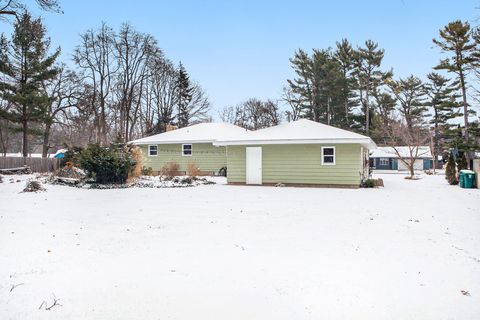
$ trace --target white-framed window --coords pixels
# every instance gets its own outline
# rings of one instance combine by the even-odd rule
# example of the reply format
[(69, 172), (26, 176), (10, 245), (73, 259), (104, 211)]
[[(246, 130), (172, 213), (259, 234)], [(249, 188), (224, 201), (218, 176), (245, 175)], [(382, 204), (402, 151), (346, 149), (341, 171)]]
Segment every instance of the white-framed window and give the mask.
[(389, 165), (389, 158), (380, 158), (379, 160), (379, 164), (383, 166), (385, 166)]
[(335, 165), (336, 155), (335, 151), (335, 147), (331, 146), (333, 147), (327, 146), (329, 147), (322, 147), (321, 150), (321, 161), (322, 165)]
[(149, 145), (148, 148), (148, 155), (151, 156), (157, 156), (158, 154), (158, 146), (156, 145)]
[(182, 156), (192, 156), (192, 150), (193, 152), (192, 144), (182, 144)]

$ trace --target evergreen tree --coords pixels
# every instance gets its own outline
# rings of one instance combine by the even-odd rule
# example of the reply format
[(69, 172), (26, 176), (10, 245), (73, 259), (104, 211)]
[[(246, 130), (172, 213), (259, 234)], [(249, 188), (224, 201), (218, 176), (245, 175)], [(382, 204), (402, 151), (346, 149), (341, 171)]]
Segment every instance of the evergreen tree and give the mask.
[(407, 125), (410, 130), (415, 126), (423, 124), (425, 117), (425, 113), (427, 110), (425, 103), (426, 97), (425, 87), (420, 79), (412, 75), (404, 79), (397, 81), (389, 80), (388, 85), (393, 95), (395, 96), (399, 103), (399, 111), (405, 119)]
[(365, 47), (358, 48), (355, 55), (355, 77), (356, 75), (359, 91), (360, 100), (362, 108), (363, 117), (359, 119), (359, 124), (367, 135), (369, 134), (373, 112), (370, 100), (372, 94), (382, 83), (385, 79), (391, 77), (391, 72), (382, 72), (380, 68), (384, 55), (384, 50), (378, 48), (378, 44), (368, 39), (365, 43)]
[(42, 89), (42, 82), (55, 77), (59, 70), (53, 66), (60, 53), (60, 49), (56, 50), (52, 55), (48, 55), (50, 40), (46, 36), (46, 30), (40, 19), (32, 19), (31, 14), (27, 12), (20, 16), (14, 26), (14, 32), (11, 40), (7, 41), (3, 35), (0, 41), (1, 45), (0, 56), (0, 94), (3, 99), (12, 105), (8, 111), (1, 111), (0, 116), (20, 126), (16, 129), (23, 134), (23, 140), (22, 153), (25, 158), (29, 151), (28, 142), (29, 134), (34, 132), (30, 124), (42, 121), (46, 114), (46, 106), (48, 102), (48, 97)]
[(453, 81), (453, 82), (437, 73), (433, 72), (427, 75), (429, 81), (426, 85), (426, 92), (428, 96), (427, 104), (432, 110), (432, 116), (430, 123), (433, 127), (433, 151), (434, 155), (439, 155), (449, 142), (452, 143), (454, 132), (452, 129), (453, 125), (449, 121), (455, 118), (461, 116), (459, 109), (461, 105), (458, 101), (459, 95), (457, 94), (459, 87), (458, 81)]
[(342, 39), (342, 41), (336, 43), (336, 50), (334, 53), (334, 57), (340, 66), (340, 71), (342, 76), (340, 80), (340, 99), (343, 104), (342, 115), (343, 119), (342, 128), (350, 128), (352, 123), (352, 111), (358, 104), (358, 96), (356, 93), (356, 81), (353, 75), (355, 63), (355, 52), (352, 46), (347, 39)]
[(458, 181), (456, 171), (456, 164), (452, 153), (451, 151), (448, 157), (446, 168), (446, 173), (445, 171), (447, 181), (450, 185), (454, 185), (458, 184)]
[(457, 169), (459, 173), (461, 170), (468, 169), (468, 162), (466, 156), (466, 152), (462, 152), (461, 157), (460, 155), (457, 159)]
[(476, 50), (476, 43), (472, 41), (471, 34), (471, 28), (469, 23), (458, 20), (450, 23), (442, 29), (440, 31), (440, 39), (433, 39), (433, 41), (442, 51), (450, 54), (451, 56), (440, 61), (439, 65), (436, 66), (435, 69), (442, 70), (456, 74), (460, 85), (462, 98), (464, 122), (464, 137), (468, 144), (469, 140), (468, 119), (469, 113), (469, 107), (467, 99), (467, 88), (466, 77), (468, 72), (471, 68), (472, 63), (476, 62), (473, 54)]
[(185, 127), (189, 125), (189, 119), (190, 121), (189, 112), (189, 105), (192, 99), (192, 93), (193, 89), (190, 82), (189, 76), (182, 64), (180, 62), (177, 81), (177, 86), (178, 101), (177, 99), (178, 111), (177, 117), (178, 123), (178, 127)]

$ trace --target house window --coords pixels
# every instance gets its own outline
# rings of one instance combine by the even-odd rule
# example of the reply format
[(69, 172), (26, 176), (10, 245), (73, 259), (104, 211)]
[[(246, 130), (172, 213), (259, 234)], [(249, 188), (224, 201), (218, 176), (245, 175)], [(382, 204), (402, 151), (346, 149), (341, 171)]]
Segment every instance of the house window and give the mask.
[(151, 156), (157, 156), (158, 154), (158, 146), (156, 145), (149, 145), (148, 148), (148, 155)]
[(335, 147), (322, 147), (322, 165), (335, 165)]
[(382, 166), (388, 166), (389, 164), (389, 158), (380, 158), (379, 160), (379, 164)]
[(182, 155), (185, 156), (191, 156), (192, 154), (192, 145), (190, 144), (183, 144), (182, 147)]

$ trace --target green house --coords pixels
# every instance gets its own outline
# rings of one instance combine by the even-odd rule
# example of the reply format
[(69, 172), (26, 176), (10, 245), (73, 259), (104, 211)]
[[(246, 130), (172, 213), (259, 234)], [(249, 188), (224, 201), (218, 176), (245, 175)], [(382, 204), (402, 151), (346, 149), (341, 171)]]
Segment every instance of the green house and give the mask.
[(363, 179), (368, 178), (368, 161), (369, 149), (377, 147), (370, 137), (304, 119), (255, 131), (245, 132), (233, 137), (219, 139), (212, 144), (215, 146), (226, 147), (227, 159), (227, 183), (234, 184), (273, 185), (281, 183), (286, 185), (309, 186), (359, 187)]
[(132, 143), (141, 147), (144, 158), (144, 167), (151, 167), (154, 173), (158, 173), (167, 163), (174, 162), (178, 164), (180, 172), (185, 173), (189, 164), (195, 165), (204, 175), (216, 175), (222, 167), (226, 167), (227, 163), (226, 146), (214, 146), (213, 142), (221, 138), (225, 139), (231, 136), (237, 136), (246, 132), (246, 130), (237, 126), (226, 123), (202, 123), (174, 130), (132, 141)]

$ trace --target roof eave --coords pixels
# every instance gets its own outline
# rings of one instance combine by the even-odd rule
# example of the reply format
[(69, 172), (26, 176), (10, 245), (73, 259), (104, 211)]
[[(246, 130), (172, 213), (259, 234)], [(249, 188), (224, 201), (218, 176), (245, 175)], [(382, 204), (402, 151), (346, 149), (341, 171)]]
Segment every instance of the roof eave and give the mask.
[(152, 141), (143, 141), (135, 140), (128, 143), (138, 145), (143, 145), (162, 144), (181, 144), (200, 143), (212, 143), (216, 140), (179, 140), (159, 141), (160, 140)]
[(373, 149), (377, 147), (373, 140), (369, 138), (359, 139), (347, 139), (287, 139), (265, 140), (226, 140), (214, 141), (213, 144), (217, 146), (242, 145), (270, 145), (293, 144), (360, 144), (370, 149)]

